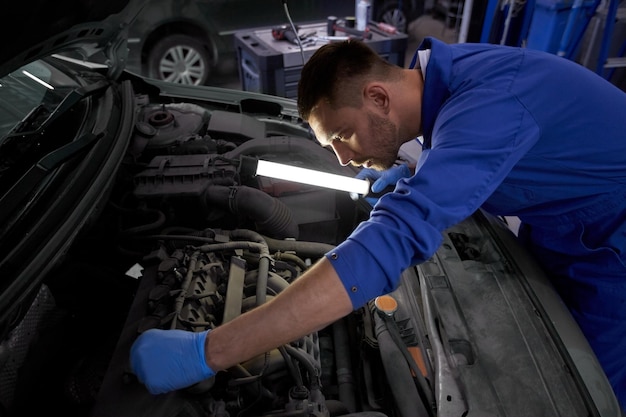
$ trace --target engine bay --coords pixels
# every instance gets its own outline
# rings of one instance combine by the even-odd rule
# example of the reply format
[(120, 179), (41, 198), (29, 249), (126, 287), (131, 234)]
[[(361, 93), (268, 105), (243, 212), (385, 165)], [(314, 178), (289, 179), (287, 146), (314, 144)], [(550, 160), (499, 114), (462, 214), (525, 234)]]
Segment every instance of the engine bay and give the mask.
[(241, 157), (262, 159), (354, 177), (356, 168), (340, 166), (331, 150), (319, 146), (303, 121), (275, 110), (277, 106), (253, 99), (238, 108), (199, 99), (158, 98), (135, 93), (135, 129), (106, 206), (68, 252), (64, 263), (47, 278), (32, 306), (0, 351), (3, 368), (0, 395), (4, 415), (40, 415), (50, 410), (63, 410), (65, 415), (103, 417), (232, 417), (236, 416), (315, 417), (383, 417), (588, 415), (590, 399), (559, 345), (539, 303), (532, 301), (530, 286), (514, 259), (522, 259), (506, 240), (493, 238), (500, 224), (481, 212), (444, 233), (444, 245), (430, 261), (404, 272), (398, 288), (384, 299), (376, 299), (322, 330), (243, 362), (187, 389), (156, 396), (150, 395), (129, 368), (129, 350), (138, 335), (151, 328), (203, 331), (221, 325), (277, 296), (369, 216), (370, 205), (363, 200), (354, 201), (347, 193), (241, 173)]
[[(292, 136), (249, 137), (240, 127), (255, 127), (254, 132), (266, 132), (269, 127), (248, 116), (221, 111), (210, 112), (194, 104), (174, 104), (170, 106), (145, 106), (139, 114), (137, 135), (132, 143), (147, 142), (140, 155), (151, 158), (132, 177), (131, 210), (139, 210), (138, 224), (128, 224), (120, 231), (128, 236), (132, 251), (140, 251), (147, 240), (152, 244), (151, 252), (142, 255), (140, 283), (99, 395), (95, 416), (154, 416), (193, 415), (232, 416), (236, 415), (317, 416), (345, 415), (366, 409), (377, 411), (384, 407), (377, 403), (384, 398), (382, 380), (374, 377), (377, 360), (359, 377), (346, 370), (358, 369), (365, 335), (354, 332), (363, 325), (339, 323), (324, 331), (310, 335), (219, 373), (216, 377), (177, 393), (153, 397), (137, 382), (128, 367), (129, 349), (137, 335), (150, 328), (175, 329), (198, 331), (214, 328), (271, 299), (287, 287), (345, 236), (358, 220), (355, 204), (345, 193), (261, 177), (246, 178), (238, 170), (240, 156), (245, 156), (319, 169), (338, 170), (334, 154), (309, 140)], [(351, 321), (364, 319), (355, 314)], [(368, 344), (376, 345), (373, 337)]]

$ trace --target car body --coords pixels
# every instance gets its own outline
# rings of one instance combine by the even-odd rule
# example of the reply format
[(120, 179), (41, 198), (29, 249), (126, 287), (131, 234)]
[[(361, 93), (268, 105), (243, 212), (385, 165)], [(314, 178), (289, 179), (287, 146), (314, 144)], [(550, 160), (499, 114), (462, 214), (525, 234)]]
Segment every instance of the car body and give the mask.
[[(238, 31), (254, 28), (287, 25), (289, 21), (283, 4), (287, 4), (287, 11), (294, 24), (300, 24), (326, 20), (328, 16), (336, 16), (341, 19), (355, 14), (355, 0), (301, 0), (282, 3), (276, 0), (152, 0), (147, 2), (143, 10), (129, 29), (129, 54), (128, 69), (153, 78), (174, 82), (194, 85), (211, 84), (212, 73), (223, 71), (223, 67), (235, 59), (233, 34)], [(387, 0), (372, 1), (372, 16), (379, 21), (392, 24), (402, 31), (406, 31), (408, 23), (424, 11), (424, 0), (409, 0), (402, 2)]]
[(217, 326), (276, 296), (369, 216), (370, 205), (343, 192), (252, 175), (241, 169), (246, 158), (270, 160), (352, 177), (357, 168), (340, 166), (331, 150), (318, 145), (308, 125), (299, 118), (294, 100), (242, 91), (176, 84), (140, 77), (124, 70), (124, 29), (141, 5), (114, 1), (73, 15), (74, 3), (56, 2), (67, 19), (17, 37), (23, 46), (3, 49), (0, 65), (0, 330), (0, 403), (4, 417), (55, 414), (75, 416), (348, 416), (352, 417), (433, 416), (620, 416), (617, 403), (606, 378), (584, 337), (533, 259), (519, 247), (511, 230), (501, 220), (481, 211), (443, 233), (444, 243), (430, 261), (406, 270), (392, 296), (398, 308), (385, 308), (377, 299), (323, 329), (218, 373), (216, 377), (182, 390), (153, 397), (136, 378), (129, 366), (129, 347), (140, 333), (151, 328), (201, 330)]

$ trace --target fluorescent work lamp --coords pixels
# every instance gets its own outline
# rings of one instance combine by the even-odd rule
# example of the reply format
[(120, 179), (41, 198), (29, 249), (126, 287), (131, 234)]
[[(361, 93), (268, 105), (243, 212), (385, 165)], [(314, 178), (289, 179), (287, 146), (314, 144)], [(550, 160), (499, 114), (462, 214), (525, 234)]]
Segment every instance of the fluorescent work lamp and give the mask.
[(364, 195), (368, 194), (370, 185), (369, 181), (330, 173), (273, 162), (261, 160), (245, 156), (241, 158), (240, 173), (244, 175), (254, 175), (263, 176), (306, 184)]

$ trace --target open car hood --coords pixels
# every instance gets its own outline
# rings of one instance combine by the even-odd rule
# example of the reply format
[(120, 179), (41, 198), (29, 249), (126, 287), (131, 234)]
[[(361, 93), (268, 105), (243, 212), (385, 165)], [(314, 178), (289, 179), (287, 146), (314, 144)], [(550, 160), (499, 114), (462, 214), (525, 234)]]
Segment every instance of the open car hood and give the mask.
[(4, 5), (2, 16), (11, 20), (3, 22), (0, 32), (3, 43), (0, 53), (0, 78), (35, 59), (61, 52), (87, 61), (99, 53), (105, 58), (101, 60), (110, 67), (110, 76), (114, 77), (120, 73), (126, 60), (126, 32), (129, 25), (143, 6), (146, 0), (116, 0), (104, 1), (65, 0), (54, 2), (39, 0), (35, 2), (25, 1), (9, 2)]

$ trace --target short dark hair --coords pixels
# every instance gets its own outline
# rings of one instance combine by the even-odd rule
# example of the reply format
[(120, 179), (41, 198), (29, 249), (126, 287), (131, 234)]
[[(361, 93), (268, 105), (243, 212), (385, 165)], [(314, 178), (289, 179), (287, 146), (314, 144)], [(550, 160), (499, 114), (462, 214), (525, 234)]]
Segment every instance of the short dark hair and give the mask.
[(308, 119), (313, 108), (322, 100), (327, 100), (333, 109), (346, 106), (360, 107), (362, 100), (360, 93), (361, 88), (367, 80), (382, 79), (390, 77), (395, 66), (382, 58), (364, 42), (351, 39), (345, 41), (328, 43), (320, 47), (303, 67), (298, 87), (298, 110), (304, 121)]

